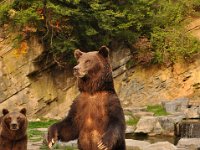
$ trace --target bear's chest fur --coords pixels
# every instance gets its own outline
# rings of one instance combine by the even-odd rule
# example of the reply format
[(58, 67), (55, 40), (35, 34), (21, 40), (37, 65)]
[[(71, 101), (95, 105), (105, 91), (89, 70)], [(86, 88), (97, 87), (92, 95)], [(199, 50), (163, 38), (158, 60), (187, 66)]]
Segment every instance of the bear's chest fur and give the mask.
[(22, 139), (18, 140), (14, 141), (16, 140), (11, 140), (1, 136), (0, 134), (0, 150), (27, 150), (27, 136), (24, 136)]
[[(109, 95), (107, 92), (100, 92), (93, 94), (85, 93), (81, 93), (78, 99), (77, 108), (78, 112), (75, 118), (76, 121), (79, 126), (79, 129), (83, 131), (84, 130), (91, 131), (94, 129), (98, 130), (102, 130), (105, 125), (107, 124), (108, 116), (108, 111), (107, 107), (108, 103)], [(104, 131), (100, 131), (98, 132), (102, 132)]]

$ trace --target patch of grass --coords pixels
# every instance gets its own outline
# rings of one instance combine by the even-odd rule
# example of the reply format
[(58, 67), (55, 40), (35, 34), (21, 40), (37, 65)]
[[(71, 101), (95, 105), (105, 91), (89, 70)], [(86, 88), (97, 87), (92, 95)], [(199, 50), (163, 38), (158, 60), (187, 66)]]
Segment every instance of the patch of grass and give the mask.
[(29, 129), (42, 128), (47, 128), (51, 125), (59, 121), (57, 120), (51, 120), (47, 121), (39, 121), (29, 122), (29, 126), (28, 127)]
[(41, 141), (43, 137), (44, 132), (37, 130), (28, 129), (28, 139), (34, 142)]
[(54, 123), (58, 121), (56, 120), (50, 120), (46, 121), (37, 121), (29, 122), (28, 131), (28, 139), (32, 141), (33, 142), (37, 142), (42, 140), (43, 138), (44, 133), (45, 135), (45, 131), (40, 131), (36, 129), (39, 128), (47, 128)]
[(139, 120), (139, 118), (132, 118), (127, 121), (126, 122), (127, 125), (132, 126), (137, 124)]
[(151, 105), (147, 106), (147, 111), (149, 112), (153, 112), (155, 116), (164, 116), (169, 114), (165, 111), (165, 110), (163, 106), (159, 105)]
[[(53, 149), (58, 150), (78, 150), (75, 148), (70, 146), (66, 146), (62, 147), (64, 146), (60, 146), (57, 144), (53, 146)], [(40, 150), (49, 150), (49, 148), (45, 145), (44, 145), (40, 147)]]
[(29, 137), (32, 137), (42, 135), (40, 134), (44, 132), (37, 130), (28, 130)]

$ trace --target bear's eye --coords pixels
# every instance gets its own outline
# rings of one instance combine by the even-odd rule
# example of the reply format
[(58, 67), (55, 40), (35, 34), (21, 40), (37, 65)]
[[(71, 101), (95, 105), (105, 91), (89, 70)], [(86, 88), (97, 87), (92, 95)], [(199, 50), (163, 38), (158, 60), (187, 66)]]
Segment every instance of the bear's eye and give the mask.
[(91, 62), (90, 60), (86, 60), (85, 63), (87, 64)]
[(9, 123), (11, 121), (11, 117), (7, 117), (6, 119)]
[(21, 120), (21, 117), (18, 117), (17, 119), (18, 121)]

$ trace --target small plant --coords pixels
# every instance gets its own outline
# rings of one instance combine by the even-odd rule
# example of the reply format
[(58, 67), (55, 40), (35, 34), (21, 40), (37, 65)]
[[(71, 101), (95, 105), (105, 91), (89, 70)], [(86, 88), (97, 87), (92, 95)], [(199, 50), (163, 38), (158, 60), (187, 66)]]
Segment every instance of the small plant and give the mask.
[(163, 106), (159, 105), (151, 105), (147, 106), (147, 111), (149, 112), (153, 112), (155, 116), (164, 116), (169, 114), (165, 111), (165, 110)]
[(139, 119), (140, 118), (132, 118), (127, 121), (126, 122), (127, 125), (132, 126), (136, 125), (138, 123)]

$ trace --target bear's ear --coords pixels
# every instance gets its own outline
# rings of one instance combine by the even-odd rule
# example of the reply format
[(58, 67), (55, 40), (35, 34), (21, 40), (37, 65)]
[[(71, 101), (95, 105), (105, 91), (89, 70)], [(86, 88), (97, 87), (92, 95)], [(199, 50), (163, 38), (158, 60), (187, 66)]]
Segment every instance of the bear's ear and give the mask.
[(82, 52), (78, 49), (77, 48), (74, 52), (74, 57), (77, 59), (79, 59), (83, 53), (84, 52)]
[(20, 113), (24, 114), (26, 117), (26, 108), (24, 108), (20, 110)]
[(109, 48), (105, 46), (101, 46), (98, 53), (101, 54), (104, 58), (108, 58), (109, 54)]
[(10, 112), (6, 109), (3, 109), (2, 112), (4, 116)]

